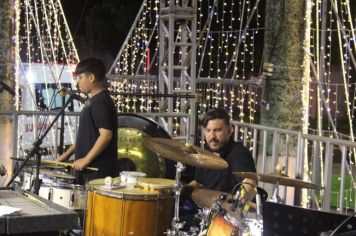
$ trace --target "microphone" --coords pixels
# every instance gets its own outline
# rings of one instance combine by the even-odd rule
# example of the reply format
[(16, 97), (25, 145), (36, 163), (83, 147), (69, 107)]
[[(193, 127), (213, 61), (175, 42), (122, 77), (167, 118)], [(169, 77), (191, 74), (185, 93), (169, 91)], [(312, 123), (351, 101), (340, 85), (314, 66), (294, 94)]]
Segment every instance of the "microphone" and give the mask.
[(62, 87), (61, 89), (58, 89), (58, 93), (63, 96), (66, 95), (78, 94), (82, 92), (79, 90), (74, 90)]
[(84, 104), (86, 102), (87, 98), (85, 97), (83, 97), (77, 94), (71, 94), (70, 96), (71, 98), (80, 102)]
[(82, 95), (78, 95), (82, 92), (79, 90), (75, 90), (64, 88), (62, 88), (58, 90), (58, 93), (62, 96), (68, 95), (73, 99), (78, 101), (82, 103), (86, 103), (84, 102), (88, 99), (85, 97), (80, 96)]

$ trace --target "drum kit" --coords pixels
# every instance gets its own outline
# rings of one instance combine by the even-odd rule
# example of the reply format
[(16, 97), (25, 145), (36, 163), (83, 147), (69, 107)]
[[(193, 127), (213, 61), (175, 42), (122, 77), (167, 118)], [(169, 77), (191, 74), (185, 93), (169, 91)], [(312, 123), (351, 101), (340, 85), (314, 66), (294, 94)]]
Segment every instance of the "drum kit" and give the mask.
[[(208, 189), (198, 189), (192, 192), (192, 200), (201, 208), (195, 217), (200, 220), (199, 228), (192, 228), (187, 232), (182, 230), (185, 222), (181, 222), (179, 216), (179, 200), (182, 187), (180, 180), (180, 175), (186, 166), (183, 165), (189, 165), (195, 167), (211, 169), (224, 169), (229, 166), (224, 160), (209, 152), (193, 145), (183, 143), (179, 141), (159, 138), (146, 139), (146, 146), (160, 156), (177, 162), (176, 167), (175, 190), (175, 197), (174, 216), (171, 224), (171, 228), (165, 233), (168, 235), (196, 235), (200, 236), (204, 235), (211, 236), (219, 235), (223, 236), (236, 235), (262, 235), (263, 231), (263, 221), (259, 203), (261, 196), (258, 190), (256, 194), (256, 200), (257, 204), (247, 201), (240, 210), (233, 206), (236, 199), (230, 194)], [(275, 188), (272, 201), (276, 199), (281, 202), (282, 201), (278, 194), (278, 186), (282, 185), (301, 188), (316, 189), (322, 189), (322, 187), (314, 184), (295, 179), (290, 178), (279, 170), (268, 174), (264, 174), (248, 172), (232, 172), (233, 175), (258, 181), (274, 184)], [(256, 214), (242, 214), (245, 208), (256, 208)]]
[[(124, 171), (116, 178), (97, 179), (90, 181), (86, 187), (74, 184), (74, 177), (63, 170), (71, 163), (63, 163), (52, 161), (42, 161), (41, 175), (42, 183), (40, 188), (39, 195), (48, 200), (73, 210), (86, 210), (85, 223), (85, 235), (89, 236), (100, 235), (159, 235), (182, 236), (247, 235), (262, 235), (263, 229), (259, 190), (256, 196), (256, 203), (245, 200), (244, 206), (235, 203), (240, 199), (230, 194), (208, 189), (198, 189), (193, 191), (191, 196), (193, 200), (200, 209), (195, 217), (199, 222), (199, 226), (193, 227), (186, 231), (185, 224), (180, 218), (179, 211), (181, 194), (183, 187), (181, 180), (181, 175), (187, 165), (195, 167), (221, 170), (227, 168), (228, 164), (221, 158), (201, 148), (175, 140), (162, 138), (147, 138), (144, 142), (145, 146), (159, 156), (176, 162), (175, 180), (156, 178), (148, 178), (145, 173), (133, 171)], [(245, 172), (233, 172), (232, 174), (239, 177), (251, 179), (275, 185), (274, 193), (271, 201), (282, 201), (278, 194), (278, 186), (282, 185), (301, 188), (322, 189), (321, 186), (291, 178), (279, 171), (268, 174)], [(24, 171), (21, 188), (27, 190), (31, 187), (32, 175)], [(251, 211), (244, 212), (245, 209), (256, 209)], [(58, 171), (58, 166), (62, 166), (62, 170)]]

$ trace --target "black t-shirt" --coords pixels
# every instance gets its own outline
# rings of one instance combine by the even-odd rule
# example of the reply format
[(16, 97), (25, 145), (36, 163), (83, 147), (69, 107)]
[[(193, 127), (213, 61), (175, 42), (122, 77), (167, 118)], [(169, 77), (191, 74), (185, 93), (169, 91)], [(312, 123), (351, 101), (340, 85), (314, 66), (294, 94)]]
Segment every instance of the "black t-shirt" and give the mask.
[(253, 158), (251, 154), (245, 146), (241, 143), (237, 143), (231, 138), (225, 145), (220, 152), (220, 157), (225, 160), (228, 164), (228, 168), (221, 170), (217, 170), (201, 168), (196, 168), (195, 173), (195, 180), (201, 184), (202, 184), (203, 188), (217, 190), (231, 193), (234, 187), (243, 180), (242, 178), (232, 175), (232, 172), (256, 172), (256, 170)]
[(113, 136), (109, 144), (88, 166), (99, 168), (98, 176), (103, 177), (110, 176), (114, 177), (116, 172), (117, 154), (117, 112), (113, 101), (108, 91), (104, 90), (87, 100), (81, 112), (76, 142), (75, 156), (75, 160), (85, 157), (90, 150), (91, 150), (99, 136), (99, 129), (102, 128), (113, 131)]

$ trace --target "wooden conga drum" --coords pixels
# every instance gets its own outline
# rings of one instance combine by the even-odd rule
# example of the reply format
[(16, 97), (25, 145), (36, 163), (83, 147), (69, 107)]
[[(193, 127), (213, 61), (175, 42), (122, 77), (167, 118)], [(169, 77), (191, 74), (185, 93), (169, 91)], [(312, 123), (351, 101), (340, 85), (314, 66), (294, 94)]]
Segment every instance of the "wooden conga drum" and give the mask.
[(173, 212), (174, 180), (155, 178), (143, 178), (139, 180), (135, 186), (120, 186), (120, 180), (118, 176), (113, 182), (115, 184), (111, 187), (104, 185), (104, 179), (98, 179), (90, 181), (88, 188), (87, 209), (85, 223), (85, 236), (120, 236), (129, 235), (146, 236), (163, 235), (170, 226)]

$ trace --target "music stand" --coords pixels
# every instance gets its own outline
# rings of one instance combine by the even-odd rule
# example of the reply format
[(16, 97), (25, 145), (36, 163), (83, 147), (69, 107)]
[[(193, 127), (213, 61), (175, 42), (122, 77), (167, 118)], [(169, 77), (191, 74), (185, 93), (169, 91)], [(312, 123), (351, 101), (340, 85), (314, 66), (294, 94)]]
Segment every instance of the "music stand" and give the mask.
[[(272, 202), (265, 202), (263, 205), (263, 235), (270, 236), (311, 236), (328, 235), (341, 223), (349, 216), (327, 212), (286, 205)], [(354, 217), (339, 229), (335, 235), (355, 235), (356, 227), (356, 218)]]

